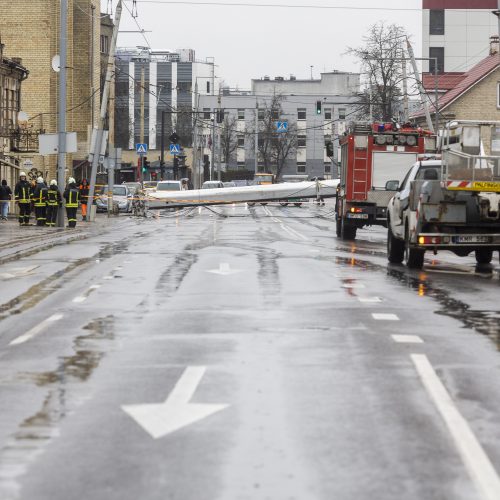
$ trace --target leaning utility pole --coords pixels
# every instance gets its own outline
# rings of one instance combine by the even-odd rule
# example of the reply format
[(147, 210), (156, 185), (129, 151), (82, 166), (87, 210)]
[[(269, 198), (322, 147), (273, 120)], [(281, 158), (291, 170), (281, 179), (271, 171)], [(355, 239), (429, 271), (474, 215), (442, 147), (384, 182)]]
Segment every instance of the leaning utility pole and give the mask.
[[(431, 132), (435, 132), (433, 123), (432, 123), (427, 96), (421, 80), (416, 61), (414, 54), (413, 49), (408, 39), (407, 40), (407, 48), (408, 52), (412, 65), (414, 73), (415, 78), (417, 82), (420, 95), (421, 102), (423, 105), (427, 123), (428, 128)], [(436, 63), (437, 66), (437, 60)]]
[[(59, 83), (59, 92), (58, 141), (58, 153), (57, 176), (58, 188), (63, 191), (65, 187), (66, 149), (66, 109), (67, 81), (66, 77), (67, 61), (67, 0), (61, 0), (60, 7), (60, 60)], [(65, 222), (64, 217), (64, 210), (61, 206), (59, 210), (57, 223), (58, 227), (64, 227)]]
[[(144, 61), (141, 67), (141, 79), (140, 102), (140, 143), (143, 144), (144, 142), (144, 132), (145, 110), (145, 74)], [(141, 157), (141, 166), (138, 178), (138, 180), (140, 183), (143, 177), (144, 161), (144, 155), (141, 154), (140, 159)]]
[(102, 96), (100, 114), (96, 133), (96, 137), (92, 159), (92, 165), (90, 185), (88, 202), (88, 206), (92, 207), (95, 189), (97, 170), (104, 132), (103, 130), (108, 106), (108, 101), (111, 83), (114, 70), (114, 64), (116, 45), (122, 9), (122, 0), (119, 0), (115, 13), (115, 24), (111, 41), (107, 67), (106, 77)]

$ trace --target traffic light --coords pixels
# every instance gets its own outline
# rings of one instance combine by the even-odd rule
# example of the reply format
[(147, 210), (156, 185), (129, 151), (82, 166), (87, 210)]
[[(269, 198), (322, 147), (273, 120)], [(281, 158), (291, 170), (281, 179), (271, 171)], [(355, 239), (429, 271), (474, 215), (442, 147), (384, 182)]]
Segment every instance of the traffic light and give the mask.
[(222, 109), (218, 109), (216, 113), (216, 120), (218, 124), (223, 123), (224, 119), (224, 110)]
[(142, 172), (143, 174), (146, 173), (150, 163), (147, 159), (147, 157), (144, 157), (142, 164)]
[(321, 114), (322, 110), (322, 104), (321, 100), (317, 100), (319, 101), (316, 101), (316, 114), (319, 115)]
[(179, 137), (176, 132), (173, 132), (169, 137), (170, 142), (173, 144), (177, 144), (179, 141)]
[(326, 148), (326, 152), (327, 156), (331, 158), (334, 157), (334, 147), (333, 142), (330, 141), (325, 144)]

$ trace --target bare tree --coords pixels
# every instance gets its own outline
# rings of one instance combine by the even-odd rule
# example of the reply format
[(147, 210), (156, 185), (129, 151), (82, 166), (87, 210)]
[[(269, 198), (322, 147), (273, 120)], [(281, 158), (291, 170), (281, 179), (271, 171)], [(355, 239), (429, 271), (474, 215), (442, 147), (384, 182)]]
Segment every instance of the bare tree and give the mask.
[(284, 98), (282, 95), (274, 94), (270, 101), (264, 102), (263, 115), (261, 120), (259, 120), (258, 137), (258, 148), (259, 158), (263, 163), (264, 170), (275, 174), (279, 177), (283, 169), (287, 159), (293, 155), (296, 149), (297, 143), (297, 129), (296, 124), (289, 123), (288, 128), (286, 132), (277, 132), (276, 121), (283, 121), (283, 115), (282, 102)]
[(221, 135), (221, 147), (222, 161), (228, 165), (232, 157), (238, 146), (237, 129), (237, 120), (235, 116), (230, 116), (229, 114), (225, 114), (220, 133)]
[(403, 80), (402, 65), (406, 63), (401, 60), (404, 56), (403, 45), (407, 35), (404, 28), (395, 24), (386, 25), (383, 21), (372, 25), (367, 34), (363, 37), (364, 45), (357, 48), (349, 48), (347, 53), (355, 56), (361, 61), (368, 78), (368, 87), (361, 98), (361, 104), (360, 109), (365, 116), (369, 116), (371, 110), (373, 120), (390, 121), (397, 114), (402, 98), (401, 84)]

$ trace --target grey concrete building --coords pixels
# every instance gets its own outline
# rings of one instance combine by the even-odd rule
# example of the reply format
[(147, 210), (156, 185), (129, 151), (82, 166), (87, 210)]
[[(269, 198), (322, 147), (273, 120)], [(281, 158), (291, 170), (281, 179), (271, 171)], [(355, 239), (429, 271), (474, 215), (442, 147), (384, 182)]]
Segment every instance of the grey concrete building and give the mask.
[[(347, 123), (353, 119), (358, 107), (360, 87), (360, 74), (335, 71), (321, 74), (320, 80), (297, 80), (293, 76), (287, 79), (280, 77), (272, 79), (265, 77), (259, 80), (253, 80), (249, 91), (231, 91), (225, 88), (219, 96), (200, 96), (198, 107), (200, 113), (199, 142), (204, 147), (198, 158), (208, 155), (212, 158), (212, 142), (215, 146), (214, 159), (215, 170), (221, 163), (223, 168), (231, 170), (241, 169), (262, 171), (267, 170), (262, 152), (258, 153), (256, 162), (256, 136), (255, 129), (259, 130), (257, 142), (262, 145), (262, 134), (266, 112), (275, 98), (279, 95), (280, 112), (273, 117), (274, 122), (287, 122), (289, 129), (294, 131), (295, 141), (281, 169), (275, 164), (271, 164), (270, 169), (275, 173), (280, 170), (280, 176), (294, 174), (306, 174), (310, 177), (334, 177), (336, 173), (336, 161), (338, 136), (344, 132)], [(218, 109), (224, 110), (226, 123), (236, 124), (233, 127), (237, 146), (228, 158), (224, 158), (223, 149), (224, 123), (218, 124), (216, 118)], [(335, 155), (333, 161), (326, 155), (325, 143), (333, 141)], [(276, 129), (276, 137), (282, 137)], [(322, 103), (318, 110), (318, 102)]]

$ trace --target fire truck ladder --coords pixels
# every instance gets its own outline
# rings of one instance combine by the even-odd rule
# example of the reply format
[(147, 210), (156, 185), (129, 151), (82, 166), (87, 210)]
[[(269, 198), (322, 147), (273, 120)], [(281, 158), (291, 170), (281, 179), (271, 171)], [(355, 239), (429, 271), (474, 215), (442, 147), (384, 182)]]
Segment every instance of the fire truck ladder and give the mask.
[[(367, 167), (368, 157), (368, 149), (362, 149), (354, 148), (353, 180), (352, 191), (354, 199), (365, 200), (368, 189), (368, 171)], [(354, 133), (361, 135), (369, 135), (371, 132), (371, 125), (368, 123), (357, 123), (354, 128)]]

